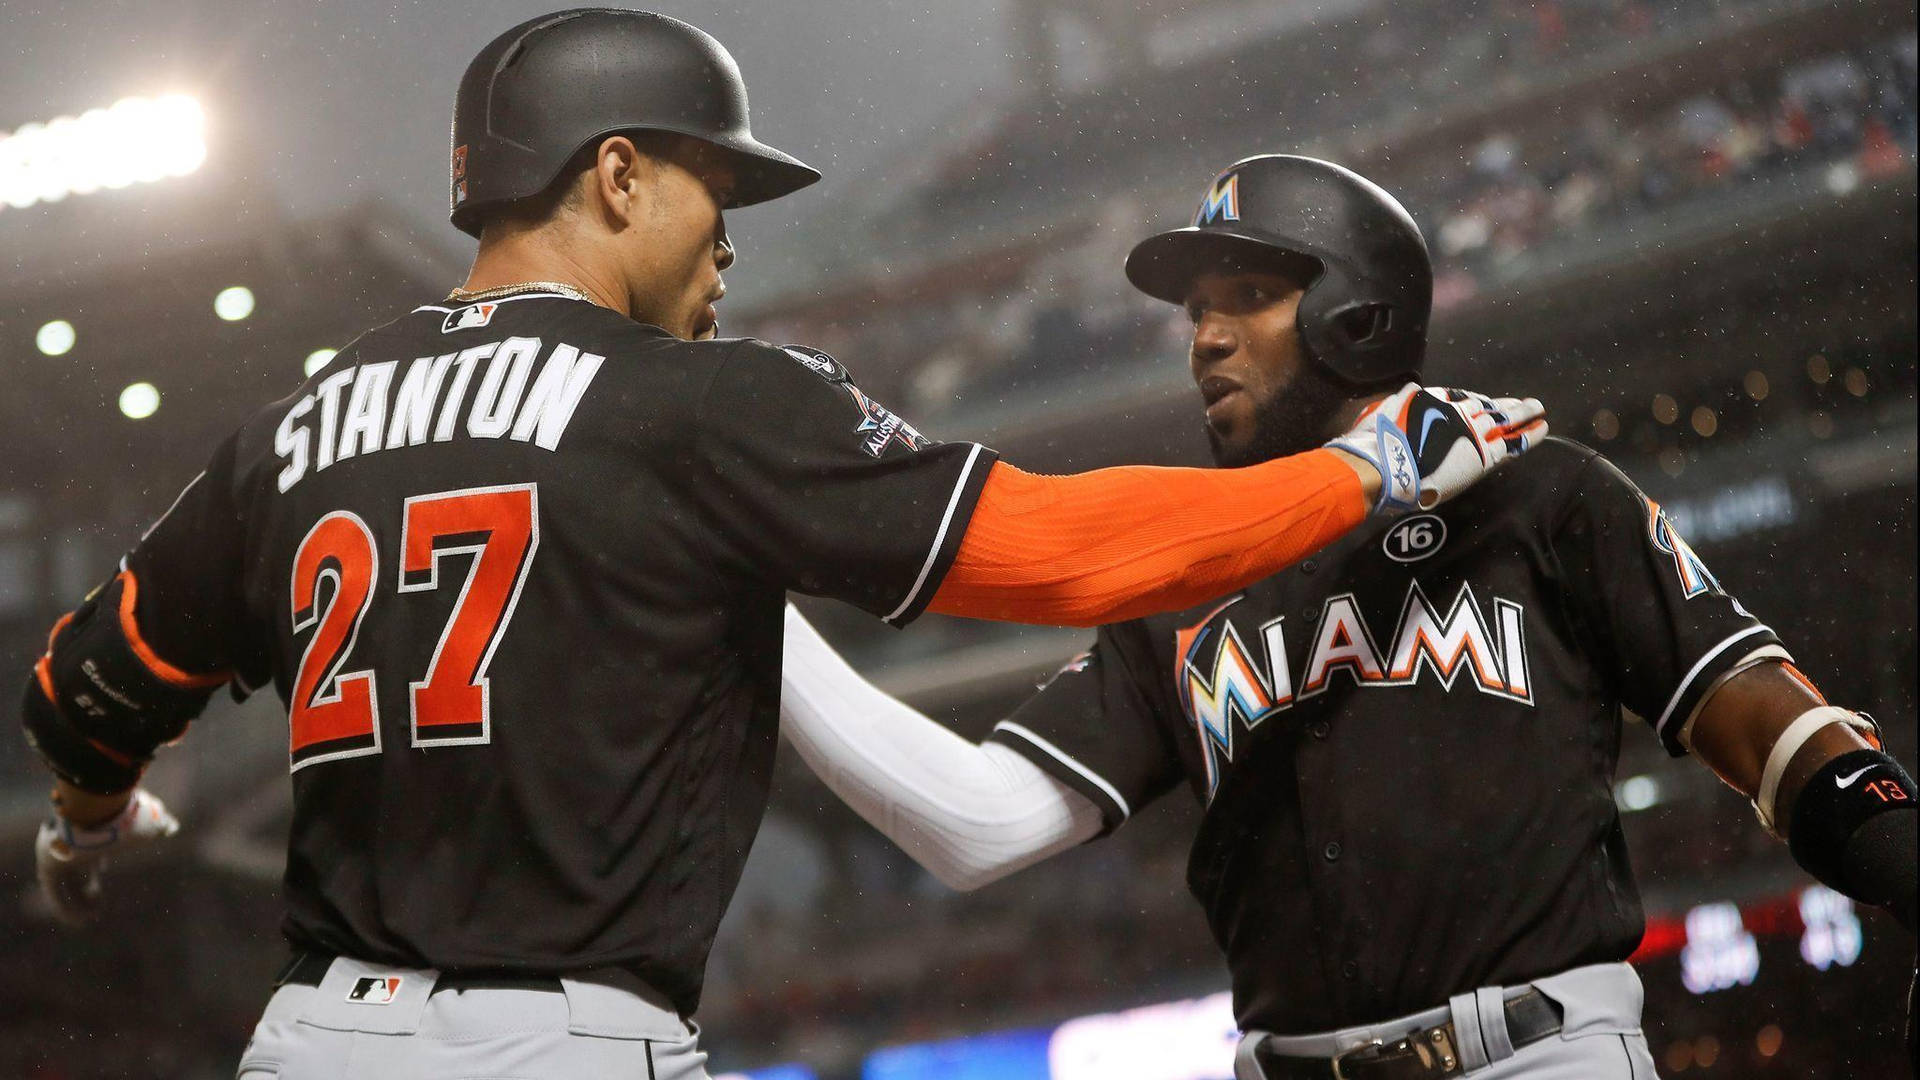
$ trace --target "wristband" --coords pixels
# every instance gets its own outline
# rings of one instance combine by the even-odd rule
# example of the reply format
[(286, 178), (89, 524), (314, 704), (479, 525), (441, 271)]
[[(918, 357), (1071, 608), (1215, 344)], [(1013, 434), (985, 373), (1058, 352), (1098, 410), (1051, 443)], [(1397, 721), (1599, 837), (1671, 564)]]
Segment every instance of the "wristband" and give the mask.
[(73, 727), (45, 692), (37, 676), (29, 676), (22, 701), (23, 731), (28, 743), (56, 776), (82, 790), (99, 795), (114, 795), (139, 783), (146, 764), (146, 759), (133, 759), (108, 750)]
[(1917, 804), (1915, 782), (1895, 760), (1879, 750), (1861, 749), (1842, 754), (1828, 761), (1809, 779), (1796, 798), (1788, 828), (1789, 849), (1797, 862), (1817, 879), (1849, 897), (1869, 903), (1886, 904), (1897, 900), (1895, 881), (1912, 875), (1913, 850), (1849, 860), (1849, 843), (1866, 823), (1887, 813), (1914, 813)]

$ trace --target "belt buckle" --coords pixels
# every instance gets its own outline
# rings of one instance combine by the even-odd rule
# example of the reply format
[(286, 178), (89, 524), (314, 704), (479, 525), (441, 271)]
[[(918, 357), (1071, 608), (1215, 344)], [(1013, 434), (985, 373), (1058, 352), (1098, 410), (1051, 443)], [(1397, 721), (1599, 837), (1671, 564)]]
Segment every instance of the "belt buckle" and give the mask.
[(1333, 1080), (1351, 1080), (1344, 1071), (1343, 1064), (1351, 1061), (1356, 1063), (1361, 1060), (1360, 1055), (1369, 1054), (1377, 1057), (1386, 1044), (1381, 1039), (1374, 1039), (1367, 1043), (1335, 1056), (1331, 1060)]
[(1450, 1026), (1444, 1024), (1412, 1033), (1391, 1043), (1376, 1038), (1331, 1059), (1333, 1080), (1352, 1080), (1345, 1071), (1345, 1064), (1379, 1059), (1389, 1054), (1412, 1058), (1422, 1074), (1439, 1077), (1453, 1076), (1457, 1060), (1452, 1042)]

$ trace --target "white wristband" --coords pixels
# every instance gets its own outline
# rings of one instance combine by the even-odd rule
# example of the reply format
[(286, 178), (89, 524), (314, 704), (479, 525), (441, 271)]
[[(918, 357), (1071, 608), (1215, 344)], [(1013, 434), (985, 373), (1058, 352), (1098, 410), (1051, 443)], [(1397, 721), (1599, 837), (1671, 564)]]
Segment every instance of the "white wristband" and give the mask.
[(1813, 735), (1830, 724), (1839, 723), (1871, 733), (1876, 730), (1871, 719), (1855, 712), (1831, 705), (1823, 705), (1803, 713), (1784, 729), (1774, 743), (1764, 767), (1758, 791), (1753, 801), (1754, 808), (1763, 826), (1776, 836), (1781, 836), (1774, 823), (1774, 806), (1780, 782), (1791, 760)]

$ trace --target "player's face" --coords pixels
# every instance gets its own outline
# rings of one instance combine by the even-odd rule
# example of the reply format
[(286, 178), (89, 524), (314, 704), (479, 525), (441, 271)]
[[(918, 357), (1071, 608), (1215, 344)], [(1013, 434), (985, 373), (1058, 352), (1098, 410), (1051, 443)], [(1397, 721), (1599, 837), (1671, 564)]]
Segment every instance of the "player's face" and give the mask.
[(726, 290), (720, 273), (733, 263), (734, 252), (727, 238), (721, 207), (731, 198), (735, 172), (723, 152), (699, 140), (681, 139), (658, 159), (647, 201), (645, 229), (635, 230), (635, 242), (631, 247), (632, 315), (636, 320), (658, 326), (686, 340), (714, 337), (717, 332), (717, 304)]
[(1282, 273), (1251, 270), (1227, 269), (1201, 274), (1189, 289), (1185, 306), (1193, 325), (1189, 367), (1205, 403), (1207, 431), (1215, 458), (1222, 466), (1243, 466), (1311, 448), (1337, 432), (1336, 417), (1346, 411), (1346, 395), (1309, 364), (1298, 332), (1295, 315), (1303, 292), (1300, 284)]

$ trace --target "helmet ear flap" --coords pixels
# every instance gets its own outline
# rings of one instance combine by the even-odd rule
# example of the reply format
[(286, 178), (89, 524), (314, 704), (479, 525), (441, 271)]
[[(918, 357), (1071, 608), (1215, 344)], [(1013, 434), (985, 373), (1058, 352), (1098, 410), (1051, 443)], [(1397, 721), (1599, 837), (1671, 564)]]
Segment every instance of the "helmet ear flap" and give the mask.
[(1328, 259), (1324, 275), (1302, 296), (1297, 317), (1303, 342), (1322, 367), (1357, 390), (1398, 383), (1418, 374), (1424, 330), (1417, 315), (1354, 276), (1342, 262)]
[(1332, 319), (1335, 331), (1347, 348), (1364, 349), (1382, 344), (1393, 328), (1394, 312), (1392, 305), (1382, 302), (1364, 302), (1347, 306), (1334, 313)]

